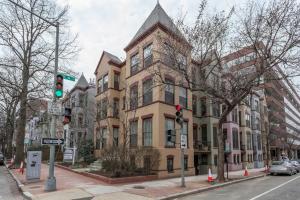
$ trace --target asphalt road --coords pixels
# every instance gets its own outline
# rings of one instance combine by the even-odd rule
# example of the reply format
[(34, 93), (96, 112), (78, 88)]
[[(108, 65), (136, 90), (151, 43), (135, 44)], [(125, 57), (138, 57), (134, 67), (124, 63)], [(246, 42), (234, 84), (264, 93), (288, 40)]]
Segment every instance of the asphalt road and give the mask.
[(300, 174), (290, 176), (269, 176), (248, 181), (221, 188), (206, 192), (194, 195), (181, 198), (181, 200), (300, 200)]
[(16, 183), (7, 170), (4, 166), (0, 166), (0, 200), (21, 200), (23, 199), (22, 196), (18, 190)]

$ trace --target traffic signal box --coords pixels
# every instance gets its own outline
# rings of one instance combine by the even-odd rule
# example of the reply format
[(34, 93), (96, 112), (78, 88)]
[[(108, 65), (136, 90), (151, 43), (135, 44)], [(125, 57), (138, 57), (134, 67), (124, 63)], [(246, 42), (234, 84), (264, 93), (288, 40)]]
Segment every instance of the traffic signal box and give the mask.
[(176, 122), (181, 125), (182, 125), (183, 121), (184, 121), (183, 118), (183, 111), (181, 106), (180, 105), (176, 105)]
[(58, 74), (56, 78), (56, 85), (55, 94), (56, 98), (61, 98), (63, 95), (63, 75), (59, 74)]
[(64, 115), (64, 117), (63, 124), (67, 124), (71, 122), (71, 108), (65, 108)]

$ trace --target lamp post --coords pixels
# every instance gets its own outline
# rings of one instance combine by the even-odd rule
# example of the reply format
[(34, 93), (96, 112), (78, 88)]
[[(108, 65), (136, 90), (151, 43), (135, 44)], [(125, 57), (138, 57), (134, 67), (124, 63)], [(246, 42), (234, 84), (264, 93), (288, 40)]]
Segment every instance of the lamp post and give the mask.
[[(36, 14), (30, 10), (19, 4), (11, 0), (7, 0), (16, 6), (26, 11), (35, 16), (48, 23), (52, 26), (56, 28), (56, 34), (55, 53), (55, 65), (53, 74), (54, 74), (53, 94), (53, 104), (57, 103), (56, 102), (55, 87), (56, 89), (55, 84), (57, 76), (58, 66), (58, 57), (59, 37), (59, 22), (52, 22)], [(54, 165), (55, 151), (55, 147), (54, 145), (50, 145), (50, 150), (49, 169), (49, 175), (46, 181), (45, 186), (45, 190), (48, 191), (52, 191), (56, 190), (56, 179), (54, 175)], [(52, 114), (51, 121), (50, 132), (51, 138), (55, 138), (56, 122), (56, 116)]]

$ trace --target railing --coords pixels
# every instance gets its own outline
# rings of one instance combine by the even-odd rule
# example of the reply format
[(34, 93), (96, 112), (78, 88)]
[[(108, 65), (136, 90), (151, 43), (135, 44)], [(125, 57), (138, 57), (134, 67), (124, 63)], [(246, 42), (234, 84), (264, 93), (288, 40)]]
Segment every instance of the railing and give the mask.
[(196, 150), (208, 152), (211, 151), (211, 142), (209, 141), (195, 141), (194, 144), (194, 149)]

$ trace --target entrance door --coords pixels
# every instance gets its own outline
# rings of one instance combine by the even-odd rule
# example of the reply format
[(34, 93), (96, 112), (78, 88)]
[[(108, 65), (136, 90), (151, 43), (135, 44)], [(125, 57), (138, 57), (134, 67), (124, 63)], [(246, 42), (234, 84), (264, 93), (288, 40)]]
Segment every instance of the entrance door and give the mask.
[(198, 175), (199, 175), (199, 168), (198, 155), (194, 155), (194, 162), (195, 174)]

